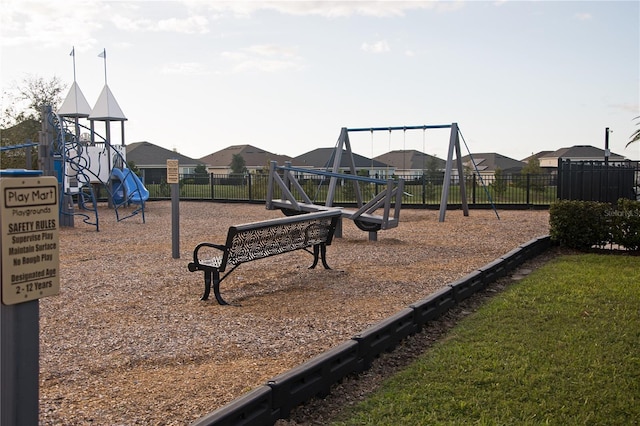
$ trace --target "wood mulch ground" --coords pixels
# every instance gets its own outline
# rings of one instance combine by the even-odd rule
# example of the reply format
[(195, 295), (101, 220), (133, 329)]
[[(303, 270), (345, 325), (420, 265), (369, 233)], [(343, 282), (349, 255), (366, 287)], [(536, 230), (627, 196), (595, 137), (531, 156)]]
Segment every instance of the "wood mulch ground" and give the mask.
[[(500, 220), (492, 210), (472, 210), (467, 218), (459, 211), (448, 211), (445, 222), (438, 222), (438, 211), (403, 209), (398, 228), (380, 231), (374, 243), (348, 219), (343, 222), (343, 235), (328, 248), (328, 261), (333, 270), (307, 269), (312, 257), (301, 251), (242, 265), (221, 284), (222, 294), (233, 305), (220, 307), (213, 299), (205, 302), (199, 300), (203, 287), (202, 274), (186, 271), (194, 246), (203, 241), (223, 243), (230, 225), (281, 217), (282, 212), (266, 210), (263, 205), (180, 202), (180, 259), (172, 258), (171, 202), (148, 202), (144, 224), (139, 215), (116, 223), (114, 211), (100, 206), (100, 232), (76, 219), (75, 227), (60, 229), (61, 295), (40, 299), (40, 424), (45, 425), (185, 425), (343, 341), (531, 239), (548, 233), (548, 212), (544, 210), (499, 211)], [(293, 413), (290, 424), (309, 424), (320, 418), (321, 407), (310, 413), (311, 403)], [(418, 341), (408, 352), (419, 352), (424, 345)], [(374, 368), (364, 376), (376, 373)]]

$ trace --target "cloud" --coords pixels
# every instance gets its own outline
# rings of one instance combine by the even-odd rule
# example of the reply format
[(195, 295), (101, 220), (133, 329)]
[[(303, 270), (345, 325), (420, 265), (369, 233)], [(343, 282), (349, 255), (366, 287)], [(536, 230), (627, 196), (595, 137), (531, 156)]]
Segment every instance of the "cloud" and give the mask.
[(640, 104), (634, 103), (620, 103), (618, 104), (609, 104), (608, 107), (616, 110), (621, 111), (627, 112), (634, 116), (634, 117), (640, 115)]
[(245, 49), (244, 51), (258, 54), (262, 56), (276, 56), (293, 57), (297, 53), (296, 49), (279, 46), (271, 44), (265, 44), (263, 45), (257, 45), (251, 46)]
[(73, 1), (32, 1), (2, 0), (2, 13), (0, 13), (0, 26), (1, 30), (0, 45), (5, 46), (39, 45), (49, 49), (75, 45), (80, 52), (95, 48), (97, 42), (94, 34), (112, 24), (118, 29), (133, 32), (168, 32), (188, 34), (203, 34), (209, 32), (209, 19), (201, 15), (190, 15), (183, 18), (171, 17), (164, 19), (149, 19), (148, 7), (153, 7), (152, 2), (121, 2), (99, 1), (84, 3)]
[(204, 34), (209, 32), (209, 22), (207, 18), (202, 16), (191, 16), (181, 19), (175, 18), (163, 19), (155, 21), (145, 18), (137, 19), (133, 19), (120, 15), (116, 15), (111, 20), (118, 29), (134, 32), (169, 32), (187, 34)]
[(409, 12), (414, 10), (427, 9), (442, 11), (451, 11), (461, 8), (464, 3), (457, 1), (337, 1), (326, 0), (306, 1), (263, 1), (247, 0), (225, 1), (187, 0), (183, 3), (192, 10), (201, 10), (206, 9), (219, 16), (226, 14), (237, 16), (249, 16), (260, 10), (272, 10), (286, 15), (303, 16), (314, 15), (329, 18), (337, 18), (358, 15), (364, 16), (385, 17), (404, 16)]
[(20, 46), (30, 44), (38, 45), (48, 48), (54, 48), (75, 45), (80, 51), (95, 46), (96, 41), (92, 33), (102, 28), (101, 19), (108, 7), (100, 4), (90, 7), (66, 7), (55, 2), (23, 1), (3, 1), (0, 16), (0, 26), (2, 33), (0, 44), (4, 46)]
[(361, 46), (361, 50), (366, 52), (378, 54), (388, 52), (390, 51), (390, 47), (386, 40), (382, 40), (370, 44), (365, 42)]
[(302, 68), (299, 64), (294, 61), (289, 61), (273, 59), (268, 60), (248, 59), (236, 64), (233, 69), (236, 72), (251, 72), (256, 71), (270, 73), (291, 70), (298, 70)]
[(195, 62), (186, 62), (184, 63), (174, 63), (166, 64), (161, 70), (161, 74), (178, 75), (203, 75), (208, 74), (207, 70), (203, 64)]
[(303, 69), (302, 60), (297, 54), (297, 49), (290, 47), (285, 47), (272, 44), (265, 44), (261, 45), (254, 45), (235, 51), (225, 51), (220, 55), (231, 63), (231, 67), (232, 71), (237, 73), (252, 72), (276, 72), (292, 70), (295, 71)]
[(581, 21), (587, 21), (592, 19), (593, 18), (591, 14), (586, 12), (579, 12), (581, 13), (576, 13), (573, 18)]

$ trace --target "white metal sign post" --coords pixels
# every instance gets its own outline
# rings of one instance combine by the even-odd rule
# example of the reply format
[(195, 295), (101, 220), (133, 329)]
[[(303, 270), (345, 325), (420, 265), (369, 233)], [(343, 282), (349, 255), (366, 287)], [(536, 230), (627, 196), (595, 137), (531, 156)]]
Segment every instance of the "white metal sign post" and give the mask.
[(54, 176), (41, 176), (41, 171), (11, 170), (0, 172), (0, 225), (2, 246), (1, 253), (1, 277), (2, 303), (0, 307), (0, 425), (37, 425), (39, 401), (39, 298), (58, 294), (60, 289), (58, 226), (59, 217), (58, 202), (58, 183)]

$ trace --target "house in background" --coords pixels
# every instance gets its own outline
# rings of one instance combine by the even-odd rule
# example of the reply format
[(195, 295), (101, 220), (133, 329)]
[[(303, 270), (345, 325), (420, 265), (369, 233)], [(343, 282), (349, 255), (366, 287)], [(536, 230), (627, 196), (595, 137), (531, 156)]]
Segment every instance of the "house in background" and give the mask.
[[(574, 145), (576, 146), (562, 148), (544, 155), (539, 158), (541, 168), (553, 172), (557, 172), (558, 162), (559, 158), (568, 159), (572, 161), (605, 161), (605, 150), (589, 145)], [(627, 159), (624, 156), (610, 152), (609, 161), (622, 161)]]
[(415, 150), (394, 150), (378, 156), (374, 159), (386, 164), (391, 165), (395, 170), (396, 174), (406, 179), (412, 177), (419, 178), (427, 172), (433, 173), (443, 171), (446, 165), (446, 161), (437, 157)]
[(0, 145), (2, 148), (0, 155), (0, 167), (5, 169), (12, 168), (19, 168), (36, 169), (39, 167), (38, 160), (38, 146), (34, 146), (17, 149), (11, 149), (11, 147), (22, 146), (28, 143), (38, 143), (39, 139), (39, 133), (42, 129), (42, 125), (39, 121), (32, 119), (28, 119), (5, 129), (0, 129), (1, 136)]
[[(319, 148), (296, 157), (292, 159), (292, 166), (324, 171), (332, 170), (336, 152), (335, 148)], [(353, 157), (356, 173), (370, 177), (383, 179), (391, 176), (395, 173), (395, 169), (391, 165), (353, 153)], [(350, 163), (347, 151), (343, 149), (340, 159), (339, 173), (350, 173)]]
[(250, 173), (268, 171), (270, 162), (275, 160), (279, 165), (283, 165), (287, 161), (292, 161), (290, 156), (274, 154), (260, 148), (250, 145), (233, 145), (208, 155), (199, 159), (199, 162), (206, 165), (208, 173), (215, 174), (228, 174), (232, 173), (231, 165), (234, 155), (239, 155), (244, 159), (246, 170)]
[(532, 158), (537, 160), (540, 161), (540, 157), (541, 158), (548, 155), (552, 153), (553, 151), (548, 150), (544, 150), (536, 153), (531, 153), (533, 154), (521, 160), (523, 162), (528, 164), (528, 163)]
[(159, 184), (167, 181), (167, 159), (177, 159), (179, 166), (179, 175), (193, 174), (196, 167), (202, 163), (196, 160), (173, 151), (158, 146), (146, 141), (126, 144), (126, 153), (127, 162), (133, 162), (138, 169), (142, 180), (146, 184)]
[[(527, 163), (496, 153), (474, 153), (462, 157), (463, 166), (471, 173), (479, 176), (483, 178), (488, 178), (493, 179), (495, 175), (496, 170), (500, 169), (504, 175), (502, 176), (519, 174), (526, 165)], [(454, 174), (458, 171), (454, 169)]]

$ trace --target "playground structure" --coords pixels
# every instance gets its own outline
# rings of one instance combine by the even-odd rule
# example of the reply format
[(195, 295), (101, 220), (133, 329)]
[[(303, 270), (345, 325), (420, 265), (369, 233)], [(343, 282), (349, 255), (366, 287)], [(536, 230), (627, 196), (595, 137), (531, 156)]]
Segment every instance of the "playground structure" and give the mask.
[[(109, 206), (113, 207), (118, 221), (140, 214), (144, 223), (144, 209), (149, 193), (140, 180), (126, 165), (126, 147), (122, 145), (112, 145), (109, 140), (95, 133), (92, 126), (88, 128), (79, 124), (76, 116), (74, 121), (58, 113), (52, 112), (50, 107), (45, 107), (42, 113), (42, 130), (40, 134), (40, 150), (39, 155), (42, 169), (46, 175), (55, 175), (58, 179), (60, 192), (60, 226), (74, 227), (74, 216), (79, 216), (86, 224), (94, 225), (99, 232), (99, 218), (97, 206), (98, 195), (103, 188), (107, 193)], [(79, 135), (79, 130), (90, 130), (90, 132)], [(124, 210), (133, 204), (136, 208), (132, 210)]]
[[(377, 240), (377, 231), (397, 227), (399, 222), (404, 184), (401, 179), (395, 180), (391, 178), (384, 180), (377, 178), (357, 175), (354, 158), (348, 132), (364, 132), (405, 130), (451, 129), (440, 207), (439, 221), (443, 222), (445, 218), (450, 186), (452, 179), (455, 149), (457, 173), (459, 177), (464, 175), (461, 157), (459, 129), (457, 123), (442, 125), (427, 125), (394, 127), (342, 128), (336, 146), (331, 170), (320, 170), (297, 167), (292, 167), (290, 163), (280, 166), (271, 161), (268, 184), (266, 209), (280, 209), (286, 214), (295, 214), (325, 210), (333, 207), (336, 188), (339, 181), (352, 183), (355, 193), (357, 209), (342, 209), (342, 217), (353, 220), (358, 228), (369, 233), (369, 239), (373, 241)], [(316, 204), (306, 192), (298, 180), (312, 176), (330, 177), (327, 195), (323, 205)], [(364, 204), (359, 182), (383, 185), (384, 189), (368, 202)], [(458, 179), (464, 216), (469, 216), (464, 179)], [(349, 173), (340, 173), (343, 151), (347, 156)], [(274, 195), (276, 186), (281, 191), (281, 199), (275, 199)], [(381, 214), (375, 213), (381, 209)]]
[[(55, 175), (58, 180), (60, 199), (60, 225), (73, 227), (75, 216), (80, 216), (85, 223), (92, 225), (99, 231), (99, 221), (97, 204), (98, 196), (103, 187), (107, 192), (109, 207), (113, 207), (118, 221), (140, 214), (144, 223), (144, 209), (149, 193), (135, 173), (127, 168), (124, 138), (124, 123), (127, 119), (121, 109), (106, 82), (106, 50), (99, 55), (105, 62), (105, 84), (94, 107), (90, 107), (78, 85), (75, 78), (75, 48), (70, 53), (74, 60), (74, 81), (67, 96), (57, 112), (53, 112), (51, 106), (45, 106), (41, 113), (42, 130), (39, 137), (39, 158), (42, 170), (47, 175)], [(113, 121), (121, 123), (121, 145), (112, 144), (111, 125)], [(95, 132), (95, 121), (105, 122), (105, 137)], [(80, 123), (81, 118), (89, 121), (89, 127)], [(131, 205), (136, 207), (132, 210), (124, 210)], [(78, 211), (73, 206), (77, 203)]]

